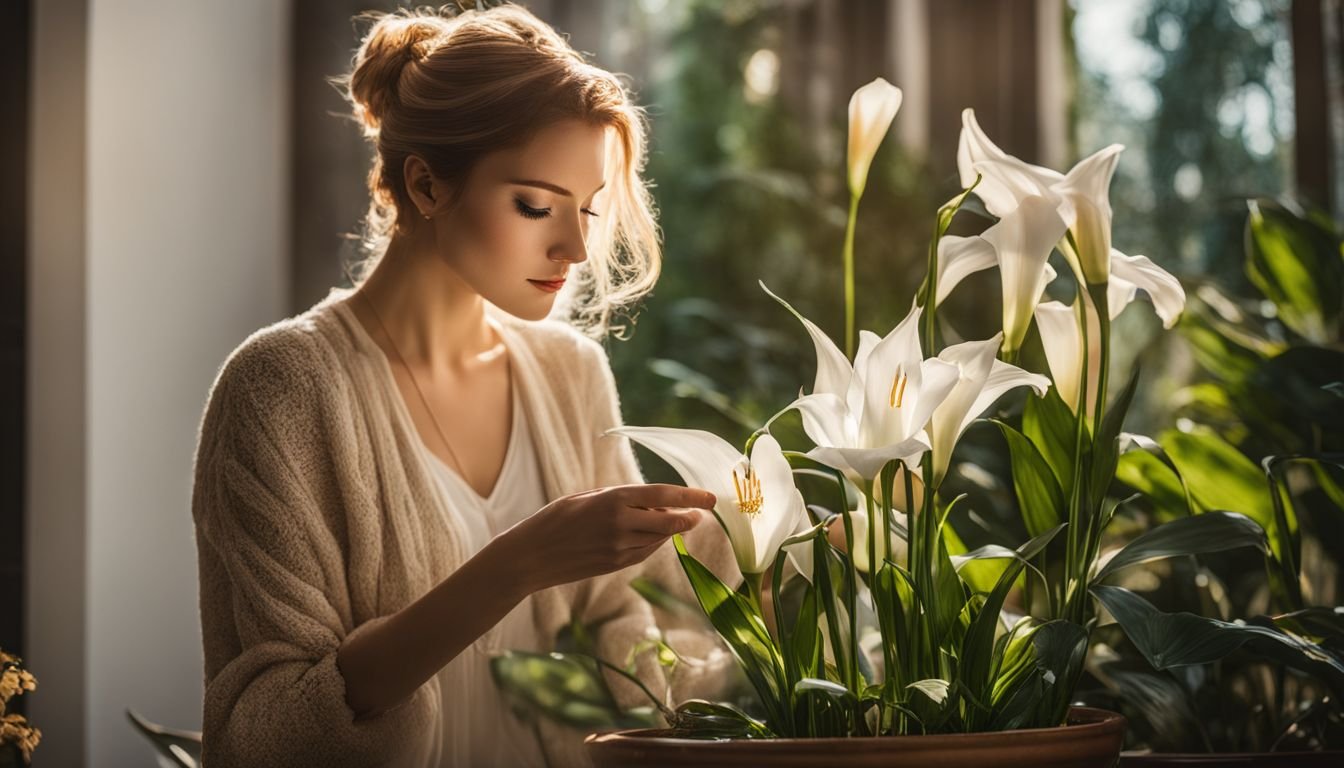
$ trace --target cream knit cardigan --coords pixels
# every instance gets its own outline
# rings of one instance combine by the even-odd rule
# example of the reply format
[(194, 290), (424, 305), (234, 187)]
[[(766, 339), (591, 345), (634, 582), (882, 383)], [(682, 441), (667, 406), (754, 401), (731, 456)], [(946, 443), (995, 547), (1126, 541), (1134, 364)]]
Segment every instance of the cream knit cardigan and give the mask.
[[(198, 436), (192, 505), (198, 551), (204, 659), (203, 762), (207, 767), (425, 765), (441, 732), (440, 690), (434, 677), (389, 711), (356, 721), (335, 656), (343, 642), (415, 601), (463, 562), (462, 544), (383, 353), (341, 300), (350, 290), (336, 289), (307, 311), (255, 332), (228, 357), (212, 386)], [(547, 499), (602, 486), (644, 481), (628, 440), (601, 434), (622, 421), (616, 387), (603, 347), (559, 321), (524, 322), (490, 307), (500, 324), (538, 451)], [(639, 567), (535, 593), (534, 614), (542, 637), (552, 637), (575, 616), (592, 628), (600, 656), (619, 664), (656, 623), (668, 631), (669, 642), (690, 656), (715, 660), (698, 668), (680, 667), (670, 682), (674, 702), (693, 695), (711, 695), (732, 662), (704, 630), (679, 627), (627, 585), (641, 572), (684, 598), (693, 599), (670, 542)], [(687, 546), (732, 586), (741, 579), (722, 529), (707, 519), (690, 534)], [(550, 765), (586, 765), (579, 732), (542, 722), (543, 745)], [(670, 684), (651, 654), (641, 656), (640, 677), (659, 695)], [(638, 704), (642, 697), (632, 684), (609, 675), (621, 704)]]

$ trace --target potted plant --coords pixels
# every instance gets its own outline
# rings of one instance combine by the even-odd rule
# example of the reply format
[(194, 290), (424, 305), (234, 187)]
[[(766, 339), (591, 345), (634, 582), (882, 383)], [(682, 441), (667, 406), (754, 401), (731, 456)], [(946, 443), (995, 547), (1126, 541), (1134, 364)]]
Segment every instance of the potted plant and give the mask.
[[(1100, 541), (1120, 502), (1108, 496), (1120, 454), (1122, 422), (1138, 382), (1136, 373), (1114, 394), (1107, 383), (1111, 320), (1143, 289), (1169, 328), (1185, 304), (1180, 283), (1150, 261), (1113, 250), (1107, 191), (1120, 146), (1107, 147), (1063, 173), (1025, 163), (995, 147), (966, 109), (957, 158), (964, 190), (937, 211), (925, 278), (908, 315), (886, 335), (854, 332), (853, 250), (856, 214), (872, 158), (900, 105), (900, 91), (880, 79), (856, 91), (850, 103), (848, 178), (851, 202), (844, 247), (846, 326), (844, 352), (817, 326), (775, 296), (802, 324), (817, 351), (814, 387), (762, 425), (740, 451), (710, 432), (655, 427), (613, 429), (662, 457), (689, 483), (717, 494), (716, 517), (733, 546), (744, 584), (724, 584), (675, 541), (683, 567), (706, 616), (731, 650), (757, 696), (750, 709), (700, 700), (658, 706), (671, 727), (589, 736), (588, 749), (597, 765), (875, 764), (899, 753), (904, 765), (1113, 765), (1125, 725), (1117, 714), (1069, 707), (1110, 578), (1134, 566), (1161, 558), (1267, 545), (1263, 529), (1241, 514), (1213, 511), (1160, 525), (1102, 561)], [(1019, 511), (1029, 540), (965, 551), (946, 521), (961, 500), (939, 494), (960, 435), (1005, 393), (1028, 389), (1020, 417), (993, 420), (1006, 442)], [(990, 339), (949, 344), (938, 308), (964, 276), (997, 266), (1002, 277), (1003, 329)], [(997, 221), (978, 237), (947, 235), (952, 220), (972, 193)], [(805, 452), (784, 449), (769, 431), (773, 421), (796, 410), (813, 447)], [(1068, 268), (1072, 304), (1040, 300), (1056, 273), (1047, 261), (1057, 249)], [(1017, 367), (1031, 328), (1041, 337), (1049, 376)], [(790, 608), (780, 598), (790, 589), (799, 596)], [(1009, 611), (1009, 593), (1022, 597)]]
[(0, 768), (8, 768), (31, 764), (31, 755), (41, 740), (41, 731), (34, 727), (21, 715), (5, 711), (13, 697), (36, 689), (36, 678), (22, 667), (22, 660), (6, 653), (0, 648)]
[[(1251, 199), (1245, 224), (1244, 289), (1208, 280), (1180, 326), (1200, 365), (1200, 377), (1173, 398), (1184, 425), (1121, 457), (1118, 478), (1142, 494), (1143, 516), (1154, 521), (1181, 518), (1220, 506), (1242, 510), (1266, 530), (1270, 546), (1262, 564), (1233, 555), (1197, 565), (1175, 561), (1146, 599), (1223, 620), (1160, 617), (1161, 622), (1182, 621), (1187, 635), (1207, 641), (1200, 665), (1175, 665), (1190, 658), (1168, 652), (1149, 635), (1104, 637), (1092, 659), (1098, 687), (1084, 697), (1122, 710), (1132, 723), (1123, 765), (1336, 765), (1344, 761), (1344, 608), (1338, 606), (1344, 557), (1344, 496), (1338, 480), (1344, 456), (1344, 355), (1340, 336), (1344, 282), (1344, 240), (1323, 214), (1298, 212), (1291, 204)], [(1234, 617), (1244, 618), (1245, 628), (1223, 626)], [(1130, 599), (1141, 612), (1151, 609)]]

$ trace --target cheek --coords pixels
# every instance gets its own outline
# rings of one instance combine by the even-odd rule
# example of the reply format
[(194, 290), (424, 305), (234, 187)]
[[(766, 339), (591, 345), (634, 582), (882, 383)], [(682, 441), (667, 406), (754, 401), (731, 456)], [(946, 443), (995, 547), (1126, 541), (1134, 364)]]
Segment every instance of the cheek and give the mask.
[(544, 225), (524, 219), (515, 212), (501, 205), (488, 210), (476, 209), (467, 211), (463, 221), (465, 231), (459, 230), (470, 242), (469, 252), (475, 255), (475, 260), (483, 263), (477, 265), (494, 271), (524, 262), (540, 249), (544, 252)]

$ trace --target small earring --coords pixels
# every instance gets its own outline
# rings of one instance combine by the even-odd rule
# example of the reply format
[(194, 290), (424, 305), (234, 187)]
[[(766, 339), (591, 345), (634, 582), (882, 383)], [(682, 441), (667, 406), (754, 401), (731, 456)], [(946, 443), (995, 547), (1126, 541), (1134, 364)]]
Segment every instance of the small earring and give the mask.
[(423, 214), (425, 220), (429, 220), (433, 217), (428, 213), (424, 213), (426, 214)]

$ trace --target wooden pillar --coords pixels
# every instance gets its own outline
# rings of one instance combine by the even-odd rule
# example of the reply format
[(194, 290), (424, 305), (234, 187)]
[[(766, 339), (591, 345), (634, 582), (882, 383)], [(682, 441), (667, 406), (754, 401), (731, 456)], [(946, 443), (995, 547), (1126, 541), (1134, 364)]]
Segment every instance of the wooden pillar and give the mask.
[(978, 121), (990, 137), (1006, 151), (1032, 163), (1040, 160), (1038, 124), (1038, 84), (1036, 74), (1036, 3), (1032, 0), (1003, 0), (989, 3), (978, 0), (938, 0), (928, 3), (930, 63), (930, 76), (934, 85), (930, 90), (930, 163), (936, 172), (953, 175), (963, 107), (974, 107)]
[(1337, 104), (1339, 93), (1332, 94), (1328, 86), (1327, 51), (1327, 24), (1334, 24), (1333, 31), (1339, 29), (1338, 3), (1319, 0), (1294, 0), (1291, 9), (1291, 28), (1295, 90), (1296, 142), (1295, 146), (1296, 190), (1299, 197), (1312, 204), (1331, 211), (1334, 204), (1331, 176), (1339, 157), (1339, 147), (1333, 142), (1330, 122), (1332, 95)]
[(32, 25), (31, 0), (19, 0), (5, 5), (0, 17), (0, 114), (7, 114), (0, 143), (0, 165), (11, 170), (0, 178), (0, 648), (20, 656), (24, 655), (25, 573), (25, 452), (27, 292), (27, 248), (28, 184), (30, 45)]

